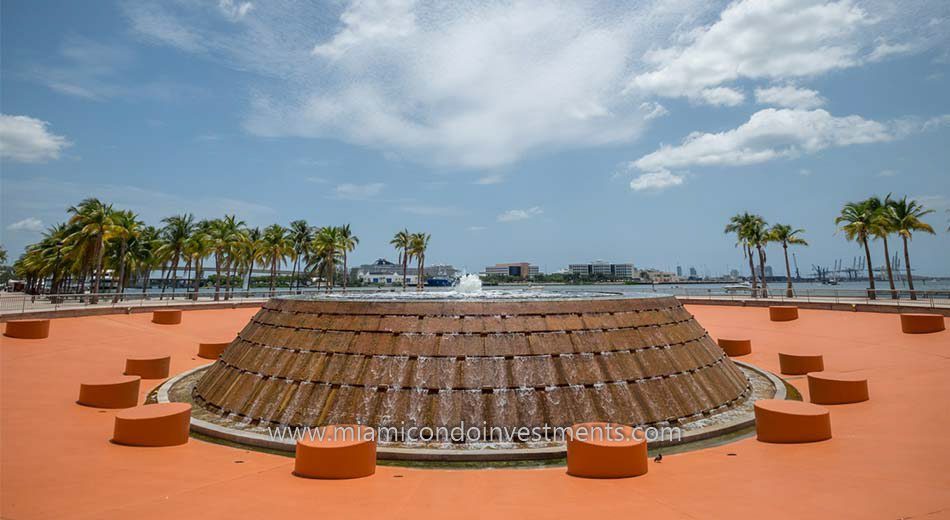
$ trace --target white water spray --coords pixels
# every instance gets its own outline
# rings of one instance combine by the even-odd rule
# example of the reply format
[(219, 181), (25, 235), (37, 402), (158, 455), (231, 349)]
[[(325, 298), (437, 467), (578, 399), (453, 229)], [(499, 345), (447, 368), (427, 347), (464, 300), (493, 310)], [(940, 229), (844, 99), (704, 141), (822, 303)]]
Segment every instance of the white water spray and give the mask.
[(456, 290), (461, 293), (466, 294), (482, 293), (482, 280), (475, 274), (466, 274), (459, 279)]

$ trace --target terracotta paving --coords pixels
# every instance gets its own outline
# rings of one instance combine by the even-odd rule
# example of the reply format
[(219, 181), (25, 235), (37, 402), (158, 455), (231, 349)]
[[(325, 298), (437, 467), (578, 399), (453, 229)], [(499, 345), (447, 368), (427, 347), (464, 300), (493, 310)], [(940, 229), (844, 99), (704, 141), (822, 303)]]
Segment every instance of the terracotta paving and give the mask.
[[(821, 350), (827, 370), (861, 373), (869, 378), (871, 401), (831, 407), (834, 439), (809, 445), (770, 445), (748, 438), (724, 446), (664, 457), (662, 463), (651, 463), (647, 476), (621, 480), (588, 480), (566, 476), (564, 467), (539, 469), (443, 470), (379, 467), (374, 477), (347, 481), (317, 481), (292, 477), (293, 459), (197, 441), (171, 448), (134, 448), (110, 444), (114, 413), (75, 405), (80, 381), (94, 375), (121, 373), (125, 355), (166, 351), (172, 354), (172, 374), (208, 362), (196, 356), (198, 342), (230, 339), (256, 310), (252, 309), (188, 311), (179, 327), (150, 324), (148, 314), (59, 319), (53, 322), (50, 337), (44, 340), (0, 339), (0, 515), (4, 518), (264, 518), (294, 514), (328, 518), (489, 517), (551, 518), (607, 516), (667, 518), (950, 518), (950, 331), (926, 335), (903, 335), (896, 315), (802, 310), (799, 321), (771, 323), (765, 308), (694, 306), (688, 308), (714, 337), (752, 338), (753, 353), (740, 359), (778, 372), (778, 350)], [(807, 381), (800, 375), (788, 380), (807, 396)], [(160, 382), (143, 380), (142, 397)]]

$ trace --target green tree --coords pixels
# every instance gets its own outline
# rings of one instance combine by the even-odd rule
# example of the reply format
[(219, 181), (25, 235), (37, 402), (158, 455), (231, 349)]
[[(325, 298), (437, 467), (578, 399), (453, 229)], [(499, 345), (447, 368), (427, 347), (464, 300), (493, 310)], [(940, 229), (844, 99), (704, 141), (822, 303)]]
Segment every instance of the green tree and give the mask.
[(892, 299), (898, 299), (898, 293), (896, 290), (889, 252), (888, 236), (895, 231), (891, 221), (887, 215), (888, 211), (887, 207), (891, 204), (890, 193), (883, 201), (875, 196), (868, 198), (865, 202), (872, 213), (870, 232), (874, 238), (882, 240), (884, 249), (885, 267), (891, 293)]
[(270, 272), (270, 295), (274, 296), (276, 277), (277, 279), (278, 268), (284, 264), (286, 256), (293, 254), (293, 250), (294, 245), (287, 230), (278, 224), (274, 224), (264, 229), (260, 243), (262, 258), (269, 266)]
[(875, 208), (866, 201), (846, 203), (835, 222), (844, 233), (848, 241), (855, 241), (862, 245), (865, 251), (869, 282), (869, 299), (876, 299), (874, 274), (868, 239), (872, 235), (877, 217), (875, 213)]
[(736, 246), (742, 248), (744, 256), (748, 261), (750, 270), (753, 297), (758, 294), (758, 287), (753, 258), (753, 249), (755, 234), (753, 231), (758, 226), (764, 226), (764, 223), (759, 216), (745, 212), (731, 217), (730, 221), (725, 228), (724, 232), (728, 234), (732, 233), (736, 235), (737, 239)]
[(69, 238), (78, 243), (91, 244), (94, 277), (91, 303), (97, 303), (100, 286), (103, 275), (103, 260), (107, 241), (111, 239), (114, 228), (112, 206), (102, 203), (99, 199), (91, 198), (84, 200), (77, 206), (70, 207), (68, 212), (72, 214), (69, 222), (82, 227)]
[(805, 232), (803, 229), (795, 229), (788, 225), (782, 224), (775, 224), (769, 229), (770, 241), (782, 244), (786, 269), (787, 285), (787, 289), (786, 296), (790, 298), (794, 296), (792, 280), (788, 255), (788, 249), (789, 245), (797, 245), (808, 246), (807, 241), (799, 235)]
[(343, 270), (343, 291), (346, 292), (347, 288), (349, 275), (348, 270), (348, 253), (353, 251), (359, 242), (359, 238), (352, 233), (349, 223), (338, 228), (340, 244), (340, 248), (342, 252)]
[(126, 270), (129, 241), (138, 236), (144, 223), (138, 220), (137, 215), (132, 212), (127, 210), (116, 211), (113, 216), (114, 225), (113, 230), (113, 236), (117, 242), (116, 253), (116, 262), (118, 267), (118, 271), (116, 279), (117, 286), (116, 295), (113, 301), (118, 301), (120, 296), (124, 291), (126, 283)]
[(425, 284), (425, 278), (424, 271), (426, 251), (428, 247), (431, 235), (423, 233), (413, 233), (411, 236), (409, 250), (408, 254), (417, 259), (417, 290), (422, 291)]
[(399, 253), (399, 262), (402, 266), (402, 281), (403, 291), (406, 291), (407, 281), (407, 272), (408, 264), (410, 260), (409, 255), (409, 248), (411, 244), (411, 239), (412, 235), (407, 228), (396, 233), (390, 243)]
[(904, 258), (908, 285), (912, 299), (917, 300), (914, 288), (908, 245), (914, 232), (921, 232), (935, 234), (934, 228), (920, 219), (934, 211), (930, 209), (926, 209), (916, 201), (908, 200), (906, 196), (899, 200), (891, 200), (887, 207), (887, 217), (893, 230), (901, 236), (903, 243)]
[(183, 256), (187, 241), (193, 231), (194, 223), (194, 217), (190, 213), (165, 218), (161, 221), (165, 224), (161, 231), (163, 243), (159, 250), (159, 255), (170, 260), (171, 266), (167, 277), (162, 278), (161, 299), (164, 295), (169, 276), (171, 280), (173, 299), (177, 286), (177, 278), (179, 263)]
[(307, 249), (313, 240), (314, 234), (314, 229), (304, 220), (295, 220), (290, 223), (290, 238), (293, 248), (293, 264), (291, 282), (291, 288), (295, 288), (294, 283), (296, 280), (296, 288), (299, 289), (299, 282), (298, 269), (301, 259), (305, 256)]

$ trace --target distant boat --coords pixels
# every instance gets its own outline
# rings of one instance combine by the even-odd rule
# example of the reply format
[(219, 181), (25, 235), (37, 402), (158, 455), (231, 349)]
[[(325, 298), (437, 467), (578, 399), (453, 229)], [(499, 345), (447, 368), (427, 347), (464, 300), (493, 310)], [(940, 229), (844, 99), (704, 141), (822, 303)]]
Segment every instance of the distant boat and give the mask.
[(447, 276), (434, 276), (426, 278), (426, 285), (433, 287), (450, 287), (454, 285), (455, 280)]
[(822, 283), (826, 285), (838, 285), (839, 281), (835, 278), (831, 278), (823, 281)]
[(752, 285), (748, 282), (745, 282), (737, 284), (723, 286), (723, 290), (728, 293), (743, 292), (752, 290)]

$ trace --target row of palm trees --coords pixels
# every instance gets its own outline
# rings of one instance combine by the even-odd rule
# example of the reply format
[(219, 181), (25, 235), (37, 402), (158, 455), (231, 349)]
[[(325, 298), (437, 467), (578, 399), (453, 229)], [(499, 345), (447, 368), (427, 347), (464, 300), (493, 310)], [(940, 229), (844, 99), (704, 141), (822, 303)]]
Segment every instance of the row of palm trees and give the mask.
[[(845, 204), (835, 222), (845, 234), (847, 240), (860, 243), (865, 251), (869, 282), (869, 298), (876, 298), (875, 278), (870, 249), (869, 240), (880, 240), (883, 244), (886, 271), (892, 298), (897, 299), (899, 295), (894, 282), (888, 239), (892, 235), (897, 234), (902, 240), (907, 282), (911, 298), (916, 300), (908, 244), (915, 232), (935, 233), (933, 228), (921, 219), (933, 211), (906, 197), (894, 199), (889, 195), (883, 199), (874, 196), (859, 202), (850, 202)], [(787, 283), (786, 293), (789, 298), (794, 295), (787, 248), (792, 245), (808, 245), (802, 236), (804, 231), (782, 223), (769, 226), (761, 216), (746, 212), (732, 216), (724, 232), (735, 234), (737, 238), (737, 246), (742, 248), (744, 256), (748, 259), (753, 293), (768, 296), (767, 280), (765, 275), (766, 247), (769, 243), (781, 244), (784, 254)], [(758, 259), (759, 269), (757, 275), (754, 258)]]
[(906, 196), (900, 199), (892, 199), (890, 193), (883, 200), (876, 196), (857, 202), (850, 202), (845, 204), (835, 222), (845, 234), (847, 240), (858, 242), (864, 248), (869, 280), (869, 297), (876, 298), (875, 279), (871, 258), (869, 239), (877, 239), (882, 241), (884, 250), (885, 266), (892, 298), (896, 300), (899, 296), (895, 286), (889, 251), (888, 237), (895, 234), (901, 237), (902, 242), (907, 281), (911, 299), (916, 300), (908, 244), (915, 232), (934, 234), (934, 228), (921, 220), (934, 210), (926, 209), (916, 201), (908, 200)]
[[(178, 287), (178, 275), (183, 265), (186, 279), (193, 278), (194, 298), (200, 288), (208, 259), (214, 262), (214, 299), (230, 298), (237, 285), (250, 287), (252, 271), (257, 267), (268, 268), (270, 292), (274, 292), (279, 270), (289, 260), (293, 265), (291, 285), (299, 289), (301, 276), (316, 277), (325, 282), (327, 292), (336, 284), (335, 276), (340, 264), (346, 274), (348, 257), (360, 241), (348, 225), (320, 227), (310, 226), (305, 220), (296, 220), (287, 228), (275, 223), (263, 229), (249, 227), (231, 214), (219, 219), (197, 221), (190, 213), (163, 218), (161, 227), (148, 226), (131, 211), (118, 210), (94, 197), (68, 209), (69, 219), (48, 229), (38, 243), (31, 245), (14, 265), (15, 273), (26, 280), (28, 292), (36, 293), (46, 289), (51, 293), (84, 292), (90, 287), (95, 301), (108, 271), (112, 271), (117, 301), (133, 282), (140, 281), (143, 293), (147, 292), (152, 271), (161, 270), (161, 296), (170, 288), (173, 295)], [(344, 274), (341, 286), (346, 290), (348, 278)]]
[(424, 278), (425, 256), (429, 243), (431, 235), (424, 233), (412, 233), (407, 229), (403, 229), (395, 234), (390, 243), (397, 251), (399, 262), (402, 266), (402, 284), (404, 292), (407, 286), (407, 271), (409, 263), (414, 259), (417, 261), (417, 290), (423, 290), (425, 282)]
[(732, 233), (737, 235), (737, 246), (742, 248), (744, 256), (748, 259), (751, 275), (752, 291), (753, 295), (760, 294), (753, 257), (757, 256), (759, 263), (759, 275), (761, 282), (761, 294), (766, 298), (768, 294), (765, 266), (767, 258), (766, 247), (768, 243), (777, 243), (782, 245), (784, 255), (787, 283), (786, 296), (793, 297), (793, 289), (791, 273), (788, 255), (788, 246), (793, 245), (799, 245), (808, 246), (807, 242), (801, 235), (805, 231), (785, 224), (774, 224), (770, 228), (763, 217), (746, 212), (732, 217), (729, 223), (725, 228), (725, 233)]

